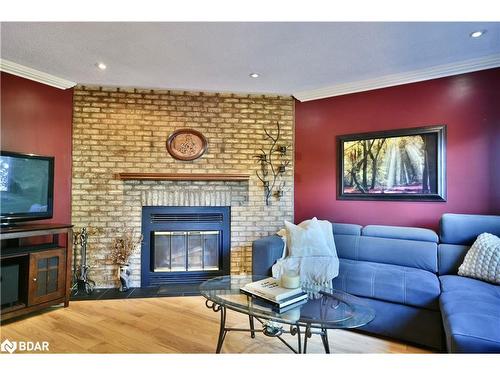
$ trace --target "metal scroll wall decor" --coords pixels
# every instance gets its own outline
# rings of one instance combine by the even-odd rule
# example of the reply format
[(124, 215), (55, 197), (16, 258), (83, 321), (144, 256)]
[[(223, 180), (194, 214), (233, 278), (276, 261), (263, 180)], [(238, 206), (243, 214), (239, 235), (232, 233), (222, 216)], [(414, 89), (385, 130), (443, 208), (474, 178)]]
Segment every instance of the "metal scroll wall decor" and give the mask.
[(283, 180), (283, 176), (290, 161), (287, 156), (288, 146), (279, 144), (281, 134), (279, 121), (278, 123), (277, 121), (275, 135), (270, 134), (266, 129), (264, 130), (267, 139), (271, 140), (271, 145), (267, 154), (261, 147), (261, 152), (255, 156), (257, 163), (260, 163), (260, 170), (256, 171), (257, 176), (264, 186), (265, 199), (266, 205), (270, 205), (270, 197), (275, 196), (278, 200), (284, 195), (286, 182)]
[[(81, 293), (91, 294), (95, 287), (95, 282), (88, 277), (90, 267), (88, 266), (87, 259), (87, 248), (88, 238), (89, 234), (86, 227), (84, 227), (79, 231), (75, 232), (73, 242), (75, 248), (74, 271), (74, 283), (71, 289), (74, 291), (74, 295)], [(78, 267), (76, 264), (76, 255), (78, 246), (80, 249), (80, 264)]]

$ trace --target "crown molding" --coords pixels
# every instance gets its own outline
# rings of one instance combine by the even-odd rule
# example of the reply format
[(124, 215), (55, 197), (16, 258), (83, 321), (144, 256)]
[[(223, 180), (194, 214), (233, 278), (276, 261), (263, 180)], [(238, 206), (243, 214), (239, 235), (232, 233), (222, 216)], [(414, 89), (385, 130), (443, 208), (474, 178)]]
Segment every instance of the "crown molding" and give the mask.
[(500, 67), (500, 54), (467, 60), (461, 62), (436, 66), (404, 73), (388, 75), (376, 78), (340, 84), (317, 89), (301, 91), (293, 94), (296, 99), (302, 102), (348, 94), (366, 91), (422, 81), (450, 76), (498, 67)]
[(0, 70), (4, 72), (42, 83), (48, 85), (61, 89), (67, 89), (75, 86), (76, 83), (44, 72), (21, 65), (4, 59), (0, 59)]

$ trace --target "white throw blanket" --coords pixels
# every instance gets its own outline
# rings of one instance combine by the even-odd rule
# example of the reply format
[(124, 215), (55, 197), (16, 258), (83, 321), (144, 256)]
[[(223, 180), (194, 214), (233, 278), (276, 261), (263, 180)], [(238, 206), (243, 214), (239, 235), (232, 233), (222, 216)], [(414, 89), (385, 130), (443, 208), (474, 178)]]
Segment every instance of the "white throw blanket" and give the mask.
[(307, 220), (296, 226), (290, 223), (285, 222), (287, 229), (280, 230), (277, 234), (281, 236), (284, 241), (284, 249), (282, 257), (273, 265), (272, 270), (273, 277), (278, 279), (284, 274), (293, 274), (300, 275), (300, 280), (302, 285), (309, 288), (330, 287), (332, 279), (338, 276), (339, 268), (339, 263), (334, 240), (331, 223), (327, 221), (314, 219)]

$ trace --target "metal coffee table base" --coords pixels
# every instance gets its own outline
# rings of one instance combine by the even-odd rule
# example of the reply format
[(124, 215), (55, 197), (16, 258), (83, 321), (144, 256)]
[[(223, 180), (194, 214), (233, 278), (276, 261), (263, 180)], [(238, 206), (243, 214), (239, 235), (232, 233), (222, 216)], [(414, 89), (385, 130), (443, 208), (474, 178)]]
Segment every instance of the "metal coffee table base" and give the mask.
[[(314, 334), (320, 335), (326, 353), (329, 354), (330, 352), (327, 331), (326, 327), (314, 332), (309, 324), (307, 324), (304, 331), (300, 331), (300, 326), (298, 325), (290, 325), (290, 330), (280, 330), (277, 334), (273, 335), (265, 334), (268, 336), (276, 337), (292, 351), (297, 354), (305, 354), (307, 351), (307, 341)], [(207, 300), (205, 302), (206, 307), (211, 309), (215, 312), (221, 312), (220, 325), (216, 353), (220, 353), (227, 333), (228, 331), (250, 332), (250, 337), (255, 339), (255, 332), (263, 333), (263, 330), (256, 330), (254, 327), (254, 319), (258, 321), (259, 323), (264, 324), (262, 320), (249, 314), (249, 329), (241, 328), (236, 328), (226, 327), (226, 321), (227, 311), (226, 307), (217, 304), (211, 301)], [(297, 337), (297, 348), (293, 347), (280, 336), (284, 333)]]

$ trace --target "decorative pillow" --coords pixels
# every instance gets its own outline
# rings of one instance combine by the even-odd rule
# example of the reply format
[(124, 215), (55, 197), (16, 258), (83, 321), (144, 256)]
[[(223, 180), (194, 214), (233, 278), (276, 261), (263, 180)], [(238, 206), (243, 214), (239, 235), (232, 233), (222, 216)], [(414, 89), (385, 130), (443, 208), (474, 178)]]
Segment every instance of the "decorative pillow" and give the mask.
[(304, 222), (298, 225), (285, 221), (285, 225), (287, 232), (287, 239), (288, 255), (293, 256), (328, 256), (333, 255), (325, 236), (321, 225), (317, 219), (314, 218), (306, 223)]
[(476, 240), (468, 251), (462, 264), (459, 268), (458, 273), (459, 275), (478, 279), (496, 284), (500, 284), (500, 238), (490, 233), (483, 233), (478, 236)]

